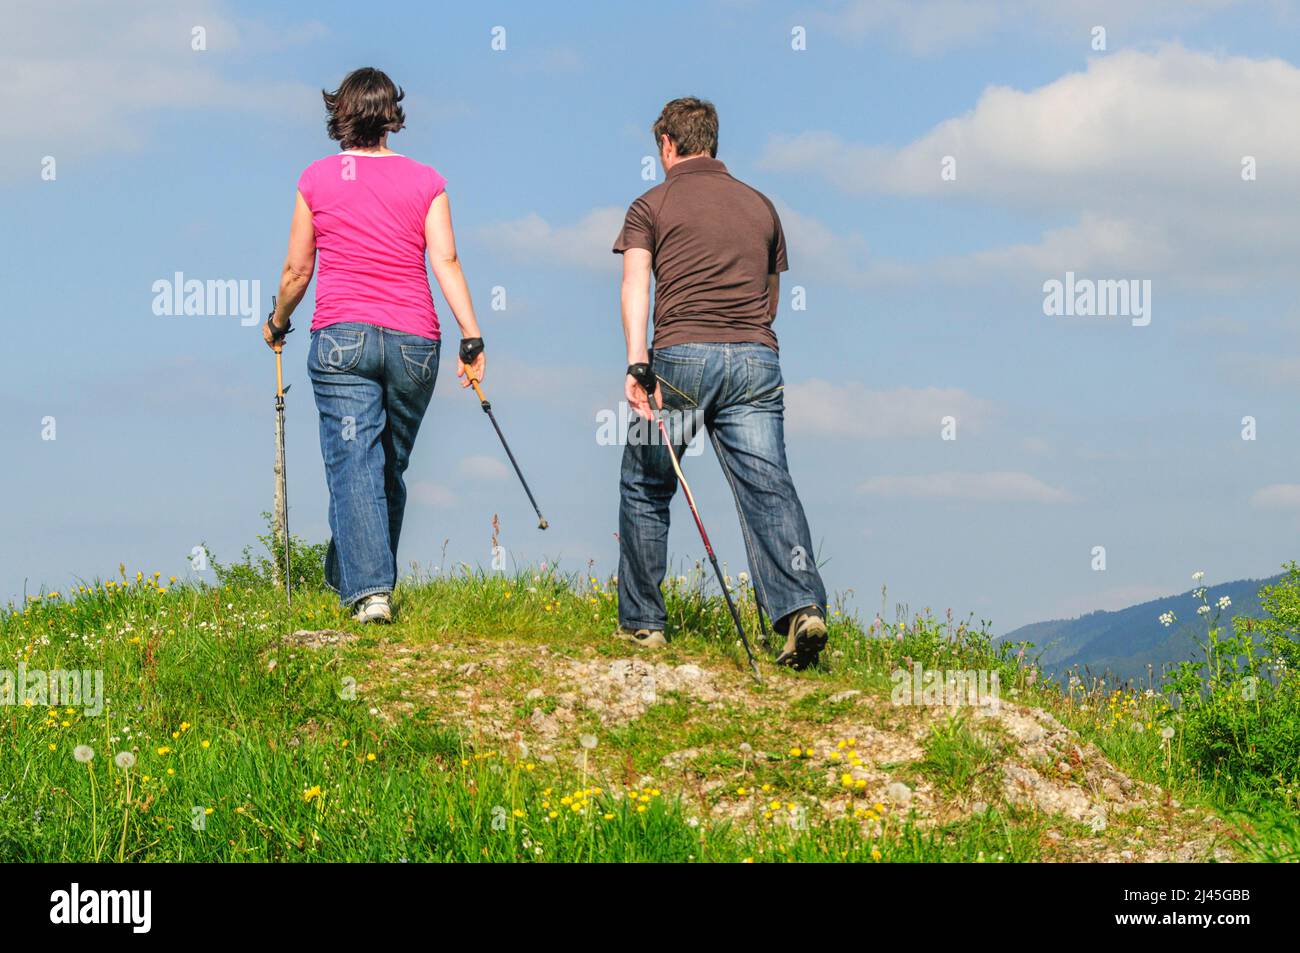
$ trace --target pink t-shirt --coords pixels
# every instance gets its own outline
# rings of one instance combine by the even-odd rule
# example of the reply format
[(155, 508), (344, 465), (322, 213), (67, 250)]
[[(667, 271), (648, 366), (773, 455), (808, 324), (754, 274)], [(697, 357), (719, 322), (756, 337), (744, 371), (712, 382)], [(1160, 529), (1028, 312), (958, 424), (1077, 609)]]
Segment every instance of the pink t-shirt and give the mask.
[(311, 210), (318, 254), (313, 331), (339, 322), (365, 322), (435, 340), (441, 337), (426, 270), (425, 220), (432, 201), (445, 190), (445, 179), (433, 168), (403, 156), (340, 153), (312, 162), (300, 176), (297, 187)]

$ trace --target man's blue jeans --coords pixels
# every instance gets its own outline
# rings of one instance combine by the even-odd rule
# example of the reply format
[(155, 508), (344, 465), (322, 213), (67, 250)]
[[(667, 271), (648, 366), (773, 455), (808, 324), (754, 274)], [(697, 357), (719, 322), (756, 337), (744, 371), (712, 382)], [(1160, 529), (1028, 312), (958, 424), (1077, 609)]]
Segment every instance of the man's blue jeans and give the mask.
[(332, 536), (326, 557), (325, 580), (347, 606), (367, 595), (392, 592), (396, 581), (396, 557), (407, 495), (403, 477), (419, 427), (433, 392), (439, 364), (439, 342), (361, 322), (347, 322), (328, 326), (312, 333), (307, 364), (320, 419), (320, 440), (329, 490), (329, 520)]
[[(783, 382), (776, 352), (760, 344), (682, 344), (654, 351), (654, 369), (660, 381), (667, 427), (680, 459), (690, 437), (706, 427), (735, 497), (756, 593), (770, 619), (779, 622), (795, 610), (815, 606), (825, 615), (827, 595), (815, 561), (809, 527), (787, 467), (783, 427)], [(660, 587), (666, 572), (670, 504), (678, 484), (656, 426), (638, 418), (631, 423), (622, 461), (620, 517), (619, 620), (623, 628), (664, 630), (667, 612)]]

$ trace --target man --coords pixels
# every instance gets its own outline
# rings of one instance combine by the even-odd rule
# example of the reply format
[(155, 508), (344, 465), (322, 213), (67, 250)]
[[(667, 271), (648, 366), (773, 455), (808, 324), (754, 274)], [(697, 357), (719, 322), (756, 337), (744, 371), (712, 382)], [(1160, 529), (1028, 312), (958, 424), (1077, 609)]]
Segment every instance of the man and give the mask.
[[(629, 365), (624, 394), (641, 418), (653, 418), (645, 384), (652, 385), (656, 407), (663, 408), (678, 453), (702, 424), (709, 434), (735, 496), (758, 599), (786, 642), (777, 662), (801, 669), (814, 663), (826, 642), (825, 589), (814, 561), (810, 530), (787, 468), (783, 432), (783, 384), (772, 325), (779, 301), (779, 273), (788, 269), (783, 233), (777, 212), (765, 196), (731, 176), (717, 155), (718, 117), (713, 104), (691, 97), (669, 101), (652, 127), (666, 179), (633, 202), (613, 251), (623, 255), (622, 314)], [(668, 454), (642, 420), (632, 423), (621, 463), (619, 637), (650, 649), (665, 646), (666, 611), (660, 587), (666, 571), (670, 503), (677, 485)], [(655, 281), (653, 350), (646, 347), (652, 273)]]

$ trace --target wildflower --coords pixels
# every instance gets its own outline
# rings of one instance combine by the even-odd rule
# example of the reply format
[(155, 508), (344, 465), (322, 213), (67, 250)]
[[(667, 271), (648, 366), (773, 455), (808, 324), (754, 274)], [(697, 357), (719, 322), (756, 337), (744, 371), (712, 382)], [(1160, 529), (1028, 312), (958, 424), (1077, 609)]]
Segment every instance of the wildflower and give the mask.
[(1211, 610), (1208, 605), (1202, 605), (1197, 608), (1197, 615), (1208, 615)]
[(322, 798), (322, 791), (319, 785), (316, 785), (308, 789), (304, 790), (302, 795), (304, 802), (310, 803), (313, 799)]
[(1166, 611), (1159, 616), (1160, 623), (1166, 627), (1171, 626), (1176, 619), (1174, 613), (1171, 611)]
[(135, 755), (129, 751), (122, 751), (115, 756), (114, 762), (117, 767), (123, 770), (128, 770), (134, 766), (136, 761)]
[(366, 758), (366, 762), (372, 762), (376, 760), (376, 756), (372, 751), (371, 753), (367, 753)]
[[(207, 750), (210, 746), (210, 741), (206, 739), (200, 742), (200, 747)], [(344, 743), (345, 747), (347, 743), (345, 739)]]
[(171, 748), (167, 746), (162, 746), (157, 749), (157, 755), (164, 756), (171, 752)]
[(580, 736), (580, 744), (585, 749), (594, 749), (597, 745), (597, 739), (594, 735), (588, 734), (584, 734)]
[(1219, 598), (1217, 605), (1220, 610), (1225, 610), (1231, 606), (1231, 599), (1226, 595)]
[(1198, 571), (1193, 573), (1192, 577), (1193, 581), (1198, 582), (1203, 579), (1205, 575), (1204, 571)]
[(94, 758), (94, 750), (89, 745), (79, 745), (74, 748), (73, 754), (76, 761), (83, 763), (88, 763)]

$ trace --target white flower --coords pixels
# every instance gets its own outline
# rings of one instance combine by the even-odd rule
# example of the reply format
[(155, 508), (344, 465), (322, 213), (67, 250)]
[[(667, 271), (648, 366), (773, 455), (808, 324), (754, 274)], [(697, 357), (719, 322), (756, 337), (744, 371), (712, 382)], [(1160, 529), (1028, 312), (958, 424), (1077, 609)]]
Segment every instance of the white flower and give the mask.
[(596, 736), (589, 734), (584, 734), (580, 736), (580, 743), (583, 748), (588, 749), (594, 749), (597, 745), (597, 740)]
[(1197, 608), (1197, 615), (1204, 615), (1208, 614), (1211, 610), (1208, 605), (1203, 605)]
[(1175, 733), (1174, 729), (1170, 726), (1167, 726), (1161, 730), (1161, 737), (1166, 740), (1172, 739)]
[(94, 751), (89, 745), (79, 745), (74, 748), (73, 754), (76, 761), (83, 763), (90, 762), (94, 756)]
[(1198, 582), (1204, 578), (1205, 574), (1203, 571), (1198, 571), (1193, 573), (1192, 577), (1193, 581)]
[(1217, 605), (1219, 609), (1224, 610), (1231, 606), (1231, 599), (1227, 596), (1223, 596), (1219, 598)]
[(748, 584), (750, 578), (748, 572), (742, 571), (738, 574), (738, 578), (741, 585)]
[(1159, 616), (1159, 621), (1166, 627), (1171, 626), (1175, 620), (1174, 612), (1170, 611), (1166, 611)]
[(135, 755), (129, 751), (122, 751), (115, 756), (114, 762), (117, 767), (124, 770), (128, 770), (134, 766), (136, 761)]

